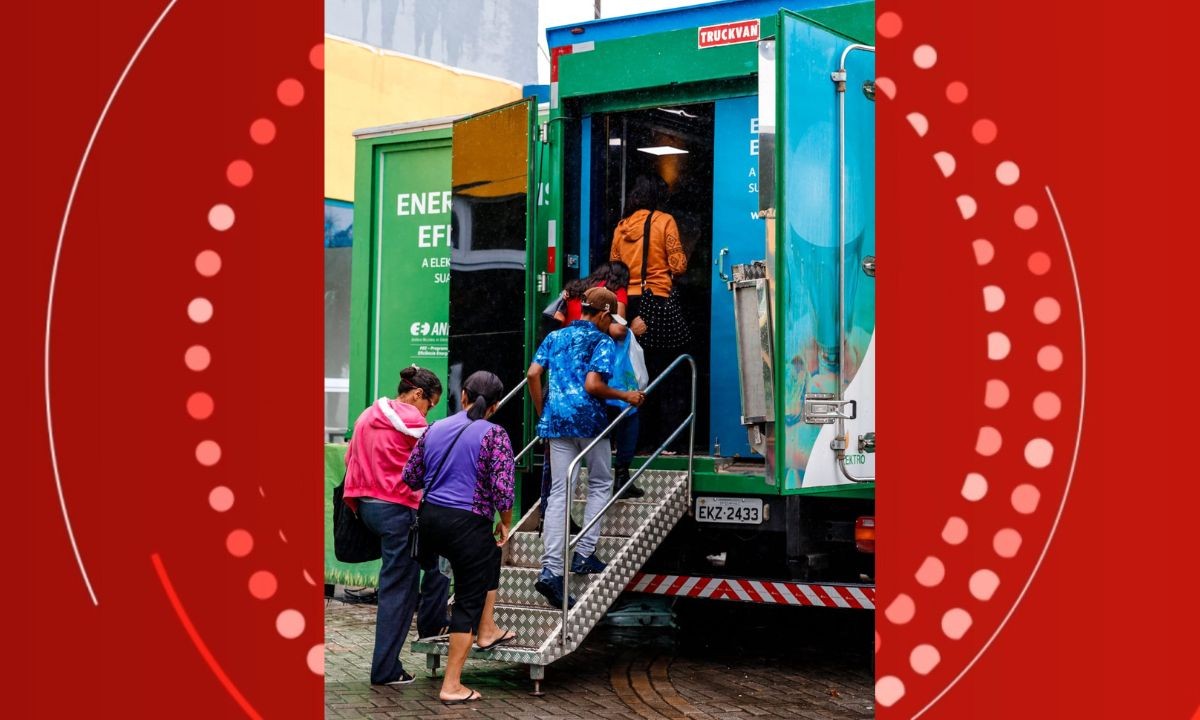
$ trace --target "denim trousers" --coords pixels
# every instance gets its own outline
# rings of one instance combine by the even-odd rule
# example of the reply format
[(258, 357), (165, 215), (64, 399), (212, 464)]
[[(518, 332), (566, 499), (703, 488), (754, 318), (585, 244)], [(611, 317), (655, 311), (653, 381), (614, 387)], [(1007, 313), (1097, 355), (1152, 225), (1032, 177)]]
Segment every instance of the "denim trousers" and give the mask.
[(371, 683), (382, 684), (399, 679), (404, 670), (399, 657), (412, 623), (414, 611), (418, 611), (417, 624), (419, 637), (436, 636), (447, 624), (447, 605), (450, 580), (437, 569), (436, 564), (425, 570), (423, 580), (417, 561), (410, 557), (408, 534), (417, 512), (404, 505), (387, 502), (366, 502), (359, 500), (359, 516), (371, 530), (380, 536), (382, 547), (381, 567), (379, 577), (376, 635), (371, 670)]

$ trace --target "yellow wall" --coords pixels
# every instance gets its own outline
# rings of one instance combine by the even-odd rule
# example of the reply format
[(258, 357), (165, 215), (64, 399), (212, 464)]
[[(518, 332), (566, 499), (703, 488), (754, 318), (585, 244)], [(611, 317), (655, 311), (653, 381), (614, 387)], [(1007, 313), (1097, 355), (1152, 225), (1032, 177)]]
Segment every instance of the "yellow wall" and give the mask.
[(327, 35), (325, 39), (325, 197), (353, 202), (354, 152), (353, 131), (365, 128), (476, 112), (519, 99), (521, 94), (518, 84), (471, 74), (431, 62), (369, 47), (358, 43)]

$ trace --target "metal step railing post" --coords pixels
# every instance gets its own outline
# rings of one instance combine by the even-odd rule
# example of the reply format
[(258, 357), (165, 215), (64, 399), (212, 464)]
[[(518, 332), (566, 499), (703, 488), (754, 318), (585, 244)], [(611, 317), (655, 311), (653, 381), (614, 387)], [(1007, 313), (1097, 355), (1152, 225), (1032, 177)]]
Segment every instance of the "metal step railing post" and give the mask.
[(574, 499), (574, 486), (575, 476), (584, 457), (620, 423), (633, 410), (632, 406), (627, 407), (571, 461), (567, 470), (564, 504), (563, 529), (563, 595), (560, 645), (565, 648), (568, 638), (567, 632), (570, 594), (570, 560), (569, 553), (587, 531), (600, 521), (621, 495), (682, 432), (686, 428), (690, 428), (687, 471), (689, 503), (692, 495), (692, 477), (694, 458), (694, 449), (697, 366), (691, 354), (681, 354), (666, 369), (645, 388), (644, 394), (647, 398), (667, 376), (686, 361), (691, 369), (690, 414), (651, 455), (620, 489), (614, 489), (612, 496), (599, 512), (585, 524), (572, 541), (569, 531), (571, 506)]

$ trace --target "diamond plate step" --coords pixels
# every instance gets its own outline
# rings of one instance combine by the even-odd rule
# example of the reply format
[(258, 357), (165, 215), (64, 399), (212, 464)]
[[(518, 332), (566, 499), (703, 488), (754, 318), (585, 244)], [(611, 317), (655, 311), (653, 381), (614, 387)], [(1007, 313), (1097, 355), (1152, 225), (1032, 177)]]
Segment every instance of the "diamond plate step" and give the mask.
[[(556, 610), (546, 605), (542, 607), (531, 607), (523, 605), (503, 605), (498, 602), (495, 608), (495, 617), (497, 626), (517, 632), (518, 641), (526, 645), (533, 646), (553, 632), (560, 628), (561, 618), (561, 610)], [(538, 595), (539, 600), (543, 599)]]
[[(599, 575), (570, 575), (570, 592), (578, 599), (567, 620), (568, 640), (561, 645), (562, 611), (547, 607), (543, 598), (533, 590), (532, 583), (540, 569), (541, 539), (536, 532), (515, 532), (507, 545), (512, 547), (501, 575), (501, 586), (496, 607), (496, 621), (499, 626), (517, 631), (519, 645), (504, 646), (485, 652), (472, 651), (472, 657), (484, 657), (498, 661), (530, 664), (531, 668), (546, 665), (576, 649), (687, 509), (689, 500), (687, 472), (656, 471), (643, 487), (654, 489), (649, 502), (623, 501), (613, 506), (604, 520), (605, 533), (597, 547), (602, 559), (608, 560), (608, 568)], [(417, 641), (413, 645), (414, 651), (434, 656), (447, 654), (448, 645), (444, 642)], [(577, 502), (578, 510), (581, 514), (583, 502)]]
[[(526, 568), (541, 568), (541, 560), (544, 550), (541, 536), (535, 532), (517, 532), (512, 535), (507, 543), (511, 548), (506, 566)], [(619, 552), (627, 538), (614, 536), (602, 536), (597, 543), (597, 553), (602, 560), (612, 557)]]
[[(540, 566), (536, 568), (514, 567), (504, 567), (501, 572), (500, 585), (497, 594), (497, 604), (529, 606), (536, 608), (550, 608), (548, 601), (533, 588), (540, 571)], [(595, 581), (596, 575), (580, 575), (576, 574), (571, 577), (572, 593), (577, 597)]]
[[(659, 502), (668, 496), (673, 486), (669, 471), (649, 470), (640, 477), (635, 484), (645, 492), (644, 496), (637, 499), (643, 501)], [(580, 471), (580, 478), (576, 485), (574, 494), (575, 500), (586, 498), (587, 486), (587, 468)], [(636, 471), (638, 460), (635, 460), (635, 466), (632, 470)], [(614, 483), (614, 492), (616, 488)]]
[[(620, 501), (610, 508), (601, 522), (601, 531), (603, 535), (628, 537), (634, 534), (649, 518), (660, 505), (653, 502), (646, 502), (640, 501)], [(585, 501), (581, 500), (575, 500), (572, 505), (571, 514), (576, 523), (582, 527), (584, 523)]]

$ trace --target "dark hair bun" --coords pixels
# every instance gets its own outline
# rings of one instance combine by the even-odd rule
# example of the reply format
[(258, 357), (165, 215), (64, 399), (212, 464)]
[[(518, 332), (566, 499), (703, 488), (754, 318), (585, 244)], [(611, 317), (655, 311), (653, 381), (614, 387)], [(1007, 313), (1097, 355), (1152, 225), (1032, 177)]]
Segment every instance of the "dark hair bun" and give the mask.
[(426, 397), (431, 398), (442, 395), (442, 385), (436, 374), (425, 368), (413, 365), (400, 370), (400, 380), (397, 390), (398, 395), (417, 389), (424, 391)]

